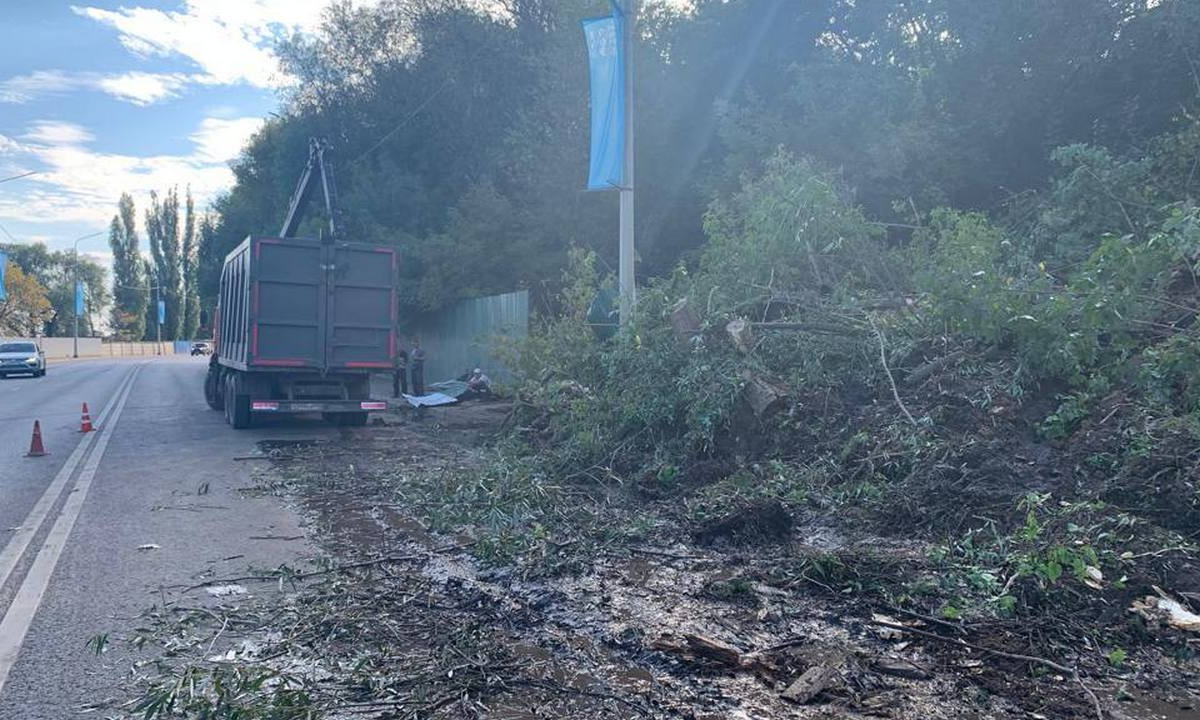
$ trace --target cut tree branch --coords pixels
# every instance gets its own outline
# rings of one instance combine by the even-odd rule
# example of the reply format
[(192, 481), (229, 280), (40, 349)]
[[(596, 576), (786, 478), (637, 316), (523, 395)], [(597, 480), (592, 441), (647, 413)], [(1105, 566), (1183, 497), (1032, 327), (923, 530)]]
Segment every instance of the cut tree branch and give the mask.
[(871, 316), (868, 314), (867, 319), (878, 340), (882, 366), (889, 381), (894, 398), (897, 404), (910, 423), (915, 427), (919, 428), (919, 424), (909, 411), (900, 396), (896, 382), (888, 364), (886, 354), (886, 347), (884, 337)]

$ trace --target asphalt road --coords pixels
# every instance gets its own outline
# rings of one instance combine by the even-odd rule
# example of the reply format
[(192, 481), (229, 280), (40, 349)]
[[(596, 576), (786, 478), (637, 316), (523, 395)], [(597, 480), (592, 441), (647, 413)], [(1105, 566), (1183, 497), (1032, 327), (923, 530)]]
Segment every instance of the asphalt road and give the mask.
[[(115, 697), (117, 684), (135, 661), (150, 659), (122, 642), (144, 609), (180, 598), (181, 589), (206, 578), (231, 576), (302, 560), (314, 552), (305, 540), (284, 540), (305, 534), (294, 511), (276, 498), (247, 496), (240, 490), (252, 484), (250, 463), (233, 459), (255, 452), (258, 440), (311, 438), (338, 432), (316, 420), (278, 420), (268, 427), (236, 432), (204, 404), (201, 389), (205, 361), (183, 357), (79, 362), (51, 366), (45, 378), (0, 380), (0, 718), (7, 720), (59, 720), (84, 714), (92, 704)], [(34, 419), (40, 419), (48, 457), (25, 458)], [(79, 434), (80, 408), (86, 400), (99, 432)], [(87, 645), (89, 638), (110, 632), (109, 650), (98, 657)], [(183, 597), (190, 603), (219, 602), (199, 590)]]

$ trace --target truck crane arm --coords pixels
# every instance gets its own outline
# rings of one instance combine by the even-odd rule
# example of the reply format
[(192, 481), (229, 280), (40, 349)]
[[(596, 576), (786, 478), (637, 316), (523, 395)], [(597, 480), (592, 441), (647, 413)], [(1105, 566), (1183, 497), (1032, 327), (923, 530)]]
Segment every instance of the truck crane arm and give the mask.
[(298, 183), (291, 197), (285, 219), (279, 233), (279, 237), (286, 238), (294, 235), (299, 225), (313, 190), (316, 176), (320, 175), (324, 203), (328, 219), (329, 231), (328, 241), (332, 242), (338, 239), (341, 222), (337, 192), (332, 166), (327, 155), (330, 146), (324, 139), (312, 138), (309, 145), (309, 153), (307, 161)]

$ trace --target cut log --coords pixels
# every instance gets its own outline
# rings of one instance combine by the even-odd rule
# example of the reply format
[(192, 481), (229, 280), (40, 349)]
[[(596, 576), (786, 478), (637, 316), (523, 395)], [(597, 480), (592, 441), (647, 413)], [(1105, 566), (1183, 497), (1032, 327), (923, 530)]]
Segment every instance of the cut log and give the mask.
[(715, 639), (699, 635), (687, 634), (685, 637), (689, 650), (697, 656), (706, 658), (734, 668), (739, 668), (742, 664), (742, 652), (732, 646)]
[(733, 344), (742, 354), (747, 354), (751, 352), (755, 343), (755, 338), (752, 324), (747, 320), (743, 318), (738, 318), (731, 321), (727, 324), (725, 329)]
[(746, 383), (744, 387), (744, 396), (755, 416), (761, 418), (768, 416), (785, 406), (790, 392), (788, 386), (780, 380), (763, 374), (757, 373), (747, 369), (742, 371), (742, 376)]
[(917, 386), (923, 383), (935, 374), (966, 356), (966, 352), (960, 349), (928, 361), (914, 369), (904, 380), (904, 385)]
[(810, 702), (830, 685), (836, 678), (842, 661), (838, 659), (813, 666), (806, 671), (783, 691), (782, 697), (786, 700), (800, 704), (805, 704)]
[(687, 342), (700, 333), (700, 322), (686, 297), (676, 303), (672, 308), (669, 315), (669, 322), (675, 332), (677, 339), (683, 342)]
[(808, 322), (761, 322), (751, 323), (752, 327), (762, 330), (807, 332), (813, 334), (824, 334), (850, 337), (860, 333), (860, 329), (852, 325), (840, 325), (832, 323), (813, 321)]
[(913, 680), (929, 680), (932, 676), (928, 671), (906, 660), (881, 658), (872, 664), (872, 669), (881, 674)]
[(654, 641), (650, 646), (655, 650), (677, 654), (689, 659), (701, 658), (719, 663), (734, 669), (749, 669), (754, 663), (744, 662), (741, 651), (726, 643), (709, 637), (692, 634), (685, 634), (681, 642), (676, 636), (665, 635)]

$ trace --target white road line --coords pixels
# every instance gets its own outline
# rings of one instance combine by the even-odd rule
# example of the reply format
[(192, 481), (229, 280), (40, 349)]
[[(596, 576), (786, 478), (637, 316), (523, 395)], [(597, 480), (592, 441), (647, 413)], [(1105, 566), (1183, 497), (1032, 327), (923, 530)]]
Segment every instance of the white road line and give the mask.
[(0, 695), (15, 663), (26, 635), (48, 587), (51, 577), (85, 501), (98, 467), (141, 367), (134, 369), (120, 396), (113, 404), (114, 409), (106, 425), (97, 433), (100, 437), (82, 470), (60, 513), (0, 624)]
[[(19, 562), (29, 544), (40, 529), (47, 516), (61, 495), (64, 487), (80, 461), (99, 433), (85, 434), (23, 522), (14, 533), (0, 554), (0, 587), (3, 587)], [(116, 404), (116, 400), (131, 381), (134, 373), (130, 371), (122, 380), (111, 396), (113, 400), (107, 403), (95, 423), (102, 431), (110, 411)]]

